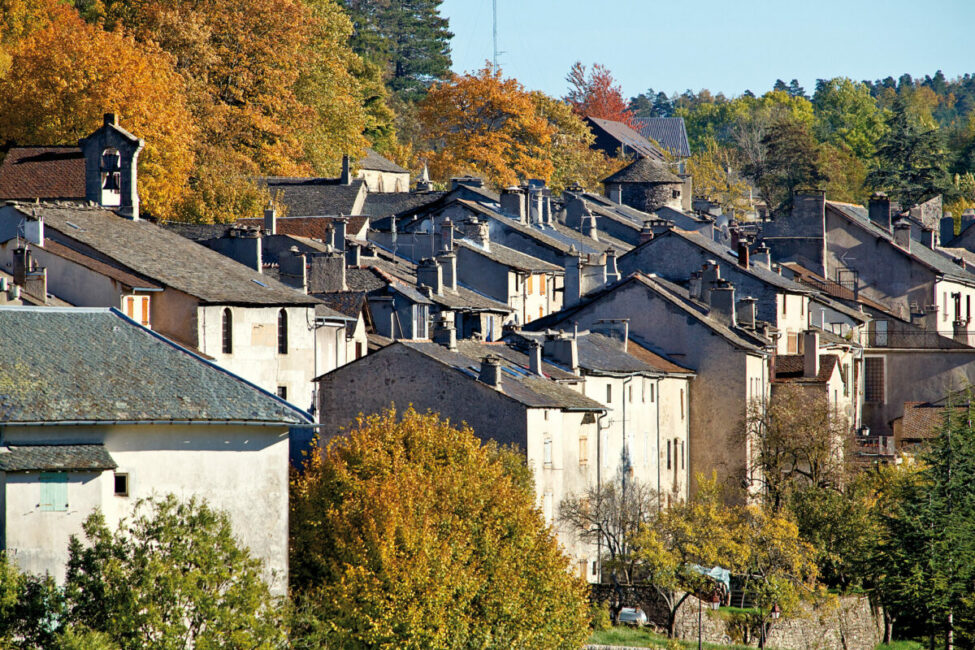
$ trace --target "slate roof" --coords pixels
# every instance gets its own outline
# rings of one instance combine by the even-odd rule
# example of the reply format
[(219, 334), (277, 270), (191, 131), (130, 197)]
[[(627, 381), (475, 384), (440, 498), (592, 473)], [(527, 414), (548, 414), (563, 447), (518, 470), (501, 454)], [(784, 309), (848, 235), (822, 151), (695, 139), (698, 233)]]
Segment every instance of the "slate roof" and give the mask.
[(662, 183), (681, 184), (682, 180), (668, 169), (665, 163), (648, 158), (641, 158), (606, 178), (602, 179), (602, 183)]
[(63, 471), (72, 470), (79, 471), (92, 470), (97, 471), (114, 469), (119, 467), (103, 445), (97, 444), (26, 445), (18, 444), (0, 446), (0, 471), (10, 472), (21, 471)]
[(42, 249), (55, 256), (71, 261), (117, 281), (131, 288), (162, 290), (161, 286), (149, 280), (97, 260), (65, 246), (51, 239), (47, 239)]
[(633, 118), (634, 129), (644, 137), (655, 142), (675, 156), (681, 158), (690, 157), (691, 153), (683, 117), (652, 117), (648, 118)]
[[(158, 223), (160, 226), (183, 237), (198, 242), (207, 241), (213, 239), (218, 239), (227, 235), (231, 229), (235, 228), (236, 224), (201, 224), (167, 221)], [(248, 221), (259, 221), (263, 224), (262, 220), (253, 219)]]
[(795, 355), (775, 355), (773, 381), (780, 382), (813, 383), (823, 383), (828, 382), (838, 362), (838, 355), (820, 354), (818, 374), (815, 378), (804, 378), (804, 355), (797, 354)]
[(44, 220), (50, 238), (52, 229), (65, 238), (57, 237), (58, 242), (70, 247), (72, 241), (93, 249), (102, 261), (149, 278), (159, 285), (172, 287), (210, 304), (269, 305), (289, 305), (314, 304), (318, 301), (259, 273), (223, 255), (145, 220), (131, 221), (101, 208), (73, 205), (42, 204), (17, 207), (26, 216), (33, 211)]
[(600, 130), (624, 146), (632, 150), (642, 157), (651, 158), (655, 160), (665, 159), (660, 151), (640, 133), (621, 122), (592, 117), (587, 117), (586, 121)]
[(651, 290), (659, 297), (672, 305), (739, 348), (759, 353), (770, 343), (755, 334), (738, 327), (733, 328), (717, 319), (710, 317), (708, 307), (691, 299), (686, 289), (656, 276), (650, 276), (637, 272), (619, 281), (588, 294), (579, 302), (572, 306), (532, 321), (524, 325), (525, 330), (538, 331), (557, 327), (561, 324), (570, 322), (575, 314), (613, 293), (633, 283), (641, 285)]
[[(540, 377), (527, 372), (528, 364), (527, 356), (519, 354), (502, 344), (488, 344), (465, 341), (458, 341), (458, 351), (452, 351), (437, 343), (416, 341), (400, 341), (392, 345), (402, 345), (463, 373), (473, 380), (477, 380), (482, 359), (491, 354), (502, 357), (502, 375), (500, 392), (528, 407), (539, 408), (560, 408), (591, 411), (605, 410), (604, 406), (579, 392), (545, 377)], [(545, 374), (565, 372), (548, 364), (542, 364)]]
[(198, 356), (123, 316), (116, 309), (21, 307), (0, 307), (0, 420), (8, 424), (33, 423), (144, 421), (208, 421), (252, 423), (301, 423), (309, 421), (308, 416), (282, 400)]
[(665, 356), (652, 351), (648, 345), (636, 337), (630, 336), (627, 353), (639, 359), (656, 370), (667, 373), (686, 374), (692, 374), (694, 371), (678, 364), (669, 359)]
[(660, 233), (650, 240), (641, 244), (620, 258), (618, 264), (622, 262), (623, 257), (636, 256), (641, 249), (652, 250), (652, 246), (666, 237), (674, 237), (682, 239), (705, 252), (715, 261), (720, 260), (733, 267), (738, 272), (750, 275), (781, 290), (801, 294), (811, 294), (813, 290), (766, 268), (762, 265), (752, 261), (747, 269), (739, 266), (737, 252), (695, 231), (687, 231), (676, 228), (672, 228), (664, 232)]
[(357, 319), (361, 313), (366, 303), (366, 292), (362, 291), (348, 291), (344, 292), (319, 293), (314, 296), (323, 301), (328, 308), (346, 316)]
[(352, 179), (349, 185), (342, 185), (338, 179), (326, 178), (277, 177), (265, 177), (259, 180), (260, 184), (267, 187), (272, 196), (287, 206), (288, 217), (331, 216), (359, 214), (356, 205), (360, 194), (365, 192), (365, 181), (361, 179)]
[(375, 270), (367, 267), (361, 267), (359, 268), (347, 268), (346, 273), (346, 285), (350, 291), (355, 291), (367, 293), (385, 288), (389, 284), (389, 279), (383, 276)]
[[(276, 235), (291, 235), (326, 241), (330, 239), (335, 217), (318, 216), (306, 217), (287, 216), (276, 218)], [(347, 239), (360, 231), (368, 224), (369, 216), (349, 216), (346, 231)], [(251, 218), (244, 218), (237, 221), (237, 225), (257, 227), (263, 229), (264, 225), (263, 219)]]
[(356, 164), (359, 169), (395, 173), (404, 173), (408, 174), (409, 170), (403, 168), (392, 161), (382, 156), (372, 149), (367, 147), (366, 152), (366, 156), (358, 160)]
[(454, 242), (455, 247), (463, 248), (493, 261), (517, 270), (535, 272), (554, 272), (560, 274), (565, 273), (563, 268), (491, 241), (489, 251), (461, 239)]
[(433, 204), (448, 193), (443, 191), (431, 191), (427, 192), (371, 192), (366, 195), (362, 213), (375, 218), (381, 218), (399, 214)]
[[(580, 332), (577, 337), (577, 348), (580, 367), (592, 373), (645, 373), (657, 375), (663, 372), (675, 372), (684, 374), (690, 371), (671, 363), (636, 344), (628, 343), (627, 350), (623, 352), (620, 341), (615, 341), (602, 334), (594, 332)], [(526, 342), (532, 340), (543, 345), (547, 333), (522, 331), (508, 337), (521, 349), (525, 345), (518, 345), (518, 338)], [(631, 353), (631, 349), (637, 349), (637, 354)], [(664, 371), (660, 366), (670, 366)]]
[(15, 147), (10, 149), (0, 166), (0, 199), (9, 200), (85, 200), (85, 159), (78, 146), (38, 146), (36, 147)]
[(868, 210), (862, 206), (831, 201), (827, 201), (826, 206), (873, 235), (889, 242), (891, 246), (906, 256), (910, 257), (939, 274), (971, 284), (975, 283), (975, 274), (957, 264), (944, 254), (913, 241), (909, 251), (905, 250), (894, 243), (892, 235), (885, 229), (870, 220)]

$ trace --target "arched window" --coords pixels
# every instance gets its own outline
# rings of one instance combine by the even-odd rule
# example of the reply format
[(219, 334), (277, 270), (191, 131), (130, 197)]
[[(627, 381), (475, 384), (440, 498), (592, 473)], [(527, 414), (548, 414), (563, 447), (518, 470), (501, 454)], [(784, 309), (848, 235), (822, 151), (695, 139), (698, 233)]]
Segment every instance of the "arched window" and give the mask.
[(288, 319), (285, 309), (280, 309), (278, 316), (278, 354), (287, 354), (288, 350)]
[(233, 350), (233, 329), (232, 314), (230, 308), (224, 308), (222, 315), (222, 350), (224, 354), (232, 354)]

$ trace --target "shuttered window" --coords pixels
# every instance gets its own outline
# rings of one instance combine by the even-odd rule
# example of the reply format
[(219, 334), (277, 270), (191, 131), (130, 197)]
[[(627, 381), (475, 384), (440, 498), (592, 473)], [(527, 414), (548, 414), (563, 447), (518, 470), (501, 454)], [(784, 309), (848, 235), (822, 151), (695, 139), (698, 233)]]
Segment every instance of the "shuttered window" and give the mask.
[(68, 506), (67, 493), (67, 473), (40, 473), (40, 511), (66, 511)]

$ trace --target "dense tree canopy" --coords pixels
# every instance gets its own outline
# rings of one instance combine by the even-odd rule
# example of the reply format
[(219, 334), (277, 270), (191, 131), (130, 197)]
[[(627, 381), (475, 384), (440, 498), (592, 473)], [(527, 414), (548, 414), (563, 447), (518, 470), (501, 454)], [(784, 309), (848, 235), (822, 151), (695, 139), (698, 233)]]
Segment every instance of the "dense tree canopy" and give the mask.
[(565, 99), (580, 116), (601, 118), (625, 123), (631, 126), (633, 116), (627, 103), (623, 98), (621, 88), (612, 75), (609, 69), (598, 63), (588, 69), (582, 63), (577, 61), (570, 70), (566, 78), (570, 87)]
[(347, 434), (333, 440), (325, 450), (313, 450), (292, 490), (292, 587), (299, 613), (296, 633), (311, 647), (325, 639), (339, 647), (509, 648), (514, 647), (578, 648), (586, 637), (585, 585), (569, 573), (568, 561), (536, 507), (532, 478), (522, 459), (513, 452), (482, 444), (468, 428), (458, 429), (434, 416), (408, 411), (362, 417)]

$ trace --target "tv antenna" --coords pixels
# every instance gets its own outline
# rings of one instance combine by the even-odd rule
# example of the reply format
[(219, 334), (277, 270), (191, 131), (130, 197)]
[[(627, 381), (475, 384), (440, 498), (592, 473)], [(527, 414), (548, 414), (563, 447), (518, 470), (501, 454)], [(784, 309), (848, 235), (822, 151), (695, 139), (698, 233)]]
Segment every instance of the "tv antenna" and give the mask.
[(497, 8), (498, 0), (492, 0), (493, 20), (493, 68), (495, 72), (498, 70), (498, 62), (499, 54), (503, 54), (504, 52), (498, 50), (498, 19)]

